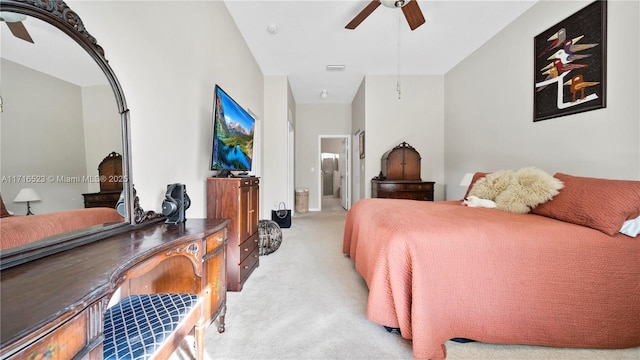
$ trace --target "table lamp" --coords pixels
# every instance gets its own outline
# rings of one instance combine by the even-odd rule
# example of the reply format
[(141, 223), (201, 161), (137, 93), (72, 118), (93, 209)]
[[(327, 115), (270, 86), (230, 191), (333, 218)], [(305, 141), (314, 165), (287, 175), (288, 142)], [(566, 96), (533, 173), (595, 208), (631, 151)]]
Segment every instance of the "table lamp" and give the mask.
[(26, 202), (27, 204), (27, 214), (25, 215), (33, 215), (33, 214), (30, 209), (30, 202), (35, 201), (40, 201), (41, 199), (38, 194), (37, 194), (33, 188), (24, 188), (19, 191), (13, 202)]

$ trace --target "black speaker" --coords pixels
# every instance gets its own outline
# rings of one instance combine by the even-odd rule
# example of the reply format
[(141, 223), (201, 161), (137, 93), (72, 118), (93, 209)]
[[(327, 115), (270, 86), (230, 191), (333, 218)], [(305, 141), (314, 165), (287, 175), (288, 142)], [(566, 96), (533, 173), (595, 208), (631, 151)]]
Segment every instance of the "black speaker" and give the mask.
[(165, 222), (168, 223), (175, 224), (186, 221), (185, 214), (186, 210), (190, 207), (190, 198), (186, 192), (186, 188), (185, 184), (176, 183), (167, 185), (167, 190), (165, 195), (165, 199), (162, 204), (162, 212), (167, 218)]

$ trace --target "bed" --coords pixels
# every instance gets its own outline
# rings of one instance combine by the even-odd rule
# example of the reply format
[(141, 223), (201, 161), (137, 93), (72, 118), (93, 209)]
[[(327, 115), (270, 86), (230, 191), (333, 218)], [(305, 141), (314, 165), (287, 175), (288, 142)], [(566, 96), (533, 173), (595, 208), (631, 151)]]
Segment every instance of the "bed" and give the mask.
[[(553, 199), (523, 213), (487, 208), (462, 207), (460, 201), (443, 201), (429, 202), (388, 199), (364, 199), (355, 203), (347, 214), (342, 251), (353, 260), (356, 270), (364, 279), (369, 289), (366, 315), (369, 320), (388, 327), (399, 328), (403, 337), (412, 341), (415, 359), (444, 359), (446, 355), (445, 341), (455, 337), (491, 343), (590, 348), (626, 348), (640, 345), (640, 238), (614, 231), (640, 216), (640, 182), (577, 177), (557, 173), (554, 178), (561, 178), (564, 186)], [(487, 174), (477, 174), (476, 180)]]
[(92, 226), (101, 226), (108, 224), (123, 222), (124, 218), (118, 214), (115, 209), (97, 207), (99, 208), (87, 208), (67, 210), (58, 212), (49, 213), (26, 216), (14, 215), (0, 216), (0, 251), (2, 252), (15, 248), (28, 245), (36, 241), (49, 237), (72, 231), (83, 229)]

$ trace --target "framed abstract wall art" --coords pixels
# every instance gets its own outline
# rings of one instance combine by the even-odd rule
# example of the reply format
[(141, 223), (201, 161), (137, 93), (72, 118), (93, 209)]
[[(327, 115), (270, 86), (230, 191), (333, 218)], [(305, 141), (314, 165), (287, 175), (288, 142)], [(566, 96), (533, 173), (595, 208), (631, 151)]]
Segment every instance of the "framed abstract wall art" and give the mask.
[(534, 111), (533, 118), (534, 122), (606, 107), (606, 15), (607, 1), (599, 0), (592, 3), (538, 35), (534, 39)]

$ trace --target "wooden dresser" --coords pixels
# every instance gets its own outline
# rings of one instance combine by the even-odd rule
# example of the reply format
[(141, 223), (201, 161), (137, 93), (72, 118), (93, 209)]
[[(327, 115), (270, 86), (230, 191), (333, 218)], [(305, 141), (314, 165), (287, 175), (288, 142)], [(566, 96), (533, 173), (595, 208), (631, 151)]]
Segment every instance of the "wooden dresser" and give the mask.
[(386, 181), (373, 179), (372, 184), (371, 193), (373, 198), (383, 198), (404, 199), (428, 201), (433, 201), (434, 189), (434, 182), (430, 182), (403, 180), (392, 180)]
[(207, 217), (217, 219), (230, 218), (228, 229), (227, 264), (227, 291), (241, 291), (243, 284), (254, 270), (259, 266), (259, 235), (258, 231), (259, 201), (259, 179), (255, 177), (209, 177), (207, 181)]
[(427, 201), (434, 201), (434, 188), (435, 182), (421, 181), (421, 156), (414, 148), (405, 142), (404, 142), (384, 153), (381, 159), (381, 171), (379, 176), (375, 177), (371, 180), (371, 196), (374, 198), (382, 198), (405, 199)]
[(87, 193), (83, 194), (85, 208), (100, 207), (104, 207), (115, 208), (117, 202), (123, 189), (123, 179), (122, 156), (116, 152), (112, 152), (104, 158), (98, 167), (98, 173), (100, 188), (100, 192), (94, 193)]
[(82, 194), (84, 198), (84, 204), (85, 208), (104, 207), (115, 208), (117, 202), (121, 194), (121, 190), (117, 191), (103, 191), (96, 193), (88, 193)]
[(197, 321), (196, 336), (204, 339), (204, 329), (218, 317), (220, 322), (219, 330), (224, 330), (224, 315), (226, 310), (225, 269), (225, 237), (228, 220), (188, 219), (185, 223), (175, 224), (156, 223), (136, 227), (126, 232), (2, 270), (0, 274), (0, 310), (2, 322), (0, 329), (0, 359), (102, 359), (104, 318), (108, 303), (135, 294), (182, 293), (195, 294), (203, 298), (202, 312)]

